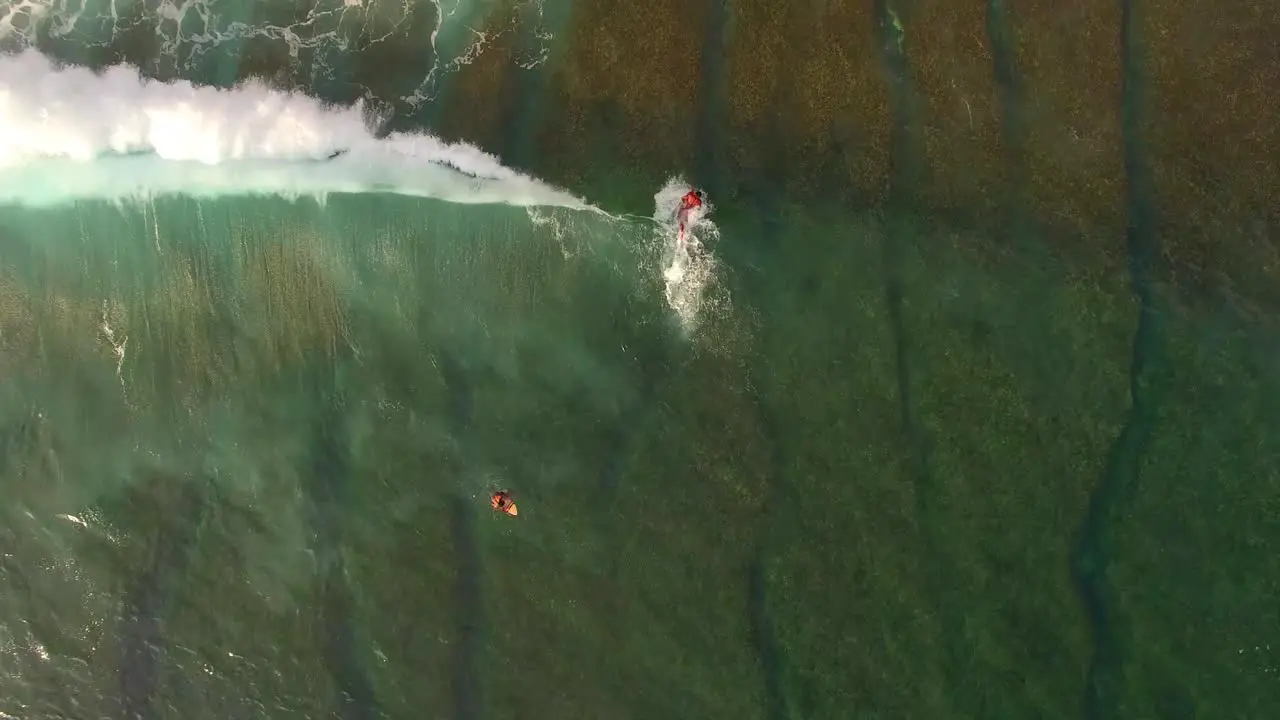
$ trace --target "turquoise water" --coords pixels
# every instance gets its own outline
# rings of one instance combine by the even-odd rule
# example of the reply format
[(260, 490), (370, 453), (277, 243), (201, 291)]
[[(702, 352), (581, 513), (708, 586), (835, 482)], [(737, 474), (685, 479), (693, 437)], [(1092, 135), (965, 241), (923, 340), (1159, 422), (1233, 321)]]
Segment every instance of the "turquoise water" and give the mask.
[[(1015, 256), (1013, 265), (973, 263), (975, 237), (908, 218), (899, 271), (909, 299), (896, 321), (885, 299), (886, 220), (788, 208), (772, 243), (742, 215), (723, 215), (717, 271), (693, 330), (667, 300), (668, 236), (655, 222), (563, 209), (467, 207), (408, 197), (332, 195), (326, 201), (229, 198), (4, 210), (0, 332), (4, 367), (3, 648), (6, 713), (18, 717), (421, 717), (621, 716), (827, 717), (851, 703), (887, 718), (927, 705), (950, 717), (1009, 716), (1079, 707), (1089, 640), (1068, 569), (1081, 515), (1125, 418), (1132, 306), (1117, 289)], [(1275, 381), (1263, 346), (1228, 315), (1200, 315), (1168, 306), (1160, 411), (1139, 487), (1122, 489), (1132, 510), (1100, 536), (1129, 619), (1154, 637), (1118, 645), (1133, 682), (1126, 703), (1261, 708), (1275, 692), (1267, 500)], [(517, 493), (519, 519), (492, 514), (485, 493), (500, 486)], [(897, 328), (903, 328), (915, 436), (905, 426)], [(1194, 696), (1160, 684), (1195, 675)], [(969, 672), (991, 684), (985, 693), (963, 691)], [(1213, 566), (1195, 560), (1212, 549), (1230, 554)]]
[[(569, 572), (604, 583), (617, 560), (602, 530), (637, 442), (664, 434), (652, 407), (653, 384), (671, 370), (672, 354), (731, 351), (698, 342), (664, 299), (663, 234), (649, 221), (613, 220), (583, 211), (459, 205), (391, 196), (364, 195), (292, 202), (275, 199), (162, 199), (130, 205), (83, 203), (57, 211), (8, 208), (3, 212), (7, 266), (3, 277), (6, 504), (6, 712), (65, 713), (74, 706), (91, 717), (163, 707), (181, 717), (322, 716), (343, 691), (356, 706), (385, 708), (394, 715), (438, 704), (445, 688), (476, 704), (485, 694), (480, 676), (503, 671), (482, 660), (492, 635), (569, 602), (543, 583)], [(493, 577), (526, 570), (506, 556), (555, 558), (554, 573), (513, 588)], [(517, 522), (489, 513), (488, 492), (511, 487), (524, 510)], [(669, 472), (651, 482), (676, 488), (697, 476)], [(445, 681), (425, 684), (413, 678), (447, 669)], [(523, 600), (533, 607), (485, 611)]]
[[(803, 176), (785, 146), (733, 148), (719, 46), (746, 4), (715, 3), (709, 16), (693, 171), (619, 137), (621, 109), (594, 105), (569, 128), (547, 128), (561, 96), (547, 91), (567, 26), (583, 3), (523, 4), (514, 21), (485, 3), (459, 3), (440, 28), (428, 4), (191, 4), (149, 3), (0, 3), (0, 48), (33, 47), (79, 65), (126, 61), (127, 74), (50, 79), (43, 65), (0, 64), (6, 144), (0, 163), (0, 718), (796, 718), (1267, 717), (1280, 698), (1277, 622), (1277, 337), (1262, 307), (1188, 292), (1159, 271), (1161, 199), (1142, 183), (1144, 156), (1126, 143), (1127, 225), (1054, 242), (1012, 191), (1008, 218), (935, 217), (914, 205), (924, 162), (912, 163), (912, 19), (876, 4), (894, 115), (890, 202), (873, 203), (835, 181), (821, 193), (787, 192)], [(501, 95), (503, 161), (558, 170), (542, 180), (514, 175), (500, 160), (405, 131), (469, 121), (467, 66), (482, 19), (495, 36), (516, 37)], [(223, 87), (250, 73), (328, 100), (367, 100), (364, 110), (337, 112), (259, 87), (227, 97), (138, 85), (132, 70)], [(713, 192), (690, 255), (675, 248), (671, 211), (694, 170)], [(995, 70), (1016, 150), (1022, 130), (1012, 59)], [(519, 518), (491, 513), (486, 495), (499, 487), (516, 494)]]

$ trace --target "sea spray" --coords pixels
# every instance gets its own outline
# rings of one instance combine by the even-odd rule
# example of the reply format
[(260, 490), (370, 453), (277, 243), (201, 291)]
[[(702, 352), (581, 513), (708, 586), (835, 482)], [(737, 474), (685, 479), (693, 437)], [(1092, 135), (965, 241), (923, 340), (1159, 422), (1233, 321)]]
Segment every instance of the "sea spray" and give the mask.
[(162, 195), (218, 196), (233, 195), (321, 196), (337, 192), (378, 192), (439, 198), (450, 202), (586, 208), (586, 203), (570, 194), (503, 166), (496, 158), (466, 143), (449, 144), (427, 134), (394, 133), (382, 138), (373, 135), (361, 106), (333, 107), (305, 95), (277, 91), (252, 81), (230, 90), (197, 86), (184, 81), (164, 83), (143, 78), (132, 67), (116, 66), (99, 73), (76, 67), (59, 67), (38, 52), (30, 50), (0, 58), (0, 125), (8, 135), (0, 151), (0, 203), (47, 206), (87, 199), (140, 199)]
[(707, 292), (715, 281), (717, 263), (711, 248), (719, 238), (719, 229), (709, 217), (714, 207), (707, 202), (686, 215), (683, 237), (679, 225), (680, 200), (690, 187), (681, 177), (673, 177), (654, 195), (655, 209), (653, 217), (662, 250), (661, 262), (666, 301), (687, 333), (693, 333), (697, 328), (707, 303)]

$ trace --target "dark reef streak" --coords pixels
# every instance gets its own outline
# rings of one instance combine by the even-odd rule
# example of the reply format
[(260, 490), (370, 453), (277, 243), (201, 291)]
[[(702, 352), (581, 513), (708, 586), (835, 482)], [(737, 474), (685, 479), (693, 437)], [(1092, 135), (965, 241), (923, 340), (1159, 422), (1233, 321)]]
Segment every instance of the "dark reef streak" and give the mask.
[[(740, 267), (769, 266), (770, 262), (750, 262), (784, 251), (780, 239), (784, 224), (779, 202), (789, 165), (782, 143), (764, 144), (762, 172), (738, 184), (729, 169), (729, 69), (726, 61), (733, 29), (733, 0), (706, 0), (706, 23), (700, 61), (700, 93), (695, 132), (694, 181), (708, 192), (712, 201), (731, 211), (749, 207), (747, 216), (731, 215), (723, 221), (729, 223), (758, 219), (760, 244), (733, 258), (733, 248), (727, 248), (728, 258)], [(754, 555), (744, 569), (748, 640), (755, 652), (764, 688), (765, 719), (782, 720), (791, 716), (784, 688), (788, 675), (786, 654), (778, 639), (770, 612), (766, 569), (769, 550), (779, 544), (779, 527), (795, 504), (784, 479), (788, 463), (766, 388), (770, 385), (765, 373), (750, 369), (761, 433), (770, 453), (766, 509)], [(778, 137), (783, 132), (782, 111), (791, 99), (785, 92), (774, 98), (772, 111), (764, 126), (769, 137)], [(759, 273), (743, 273), (744, 297), (752, 299), (768, 297), (770, 290), (762, 285), (769, 279)], [(745, 197), (730, 198), (741, 191)]]
[(748, 625), (750, 629), (752, 646), (755, 648), (765, 684), (766, 720), (787, 720), (791, 715), (788, 711), (783, 688), (785, 673), (783, 653), (779, 645), (768, 609), (768, 592), (765, 574), (764, 553), (760, 550), (749, 564), (747, 576), (748, 610)]
[[(466, 498), (455, 496), (450, 499), (449, 513), (455, 572), (454, 609), (458, 624), (457, 636), (454, 642), (452, 688), (455, 711), (456, 720), (475, 720), (483, 714), (483, 705), (479, 665), (484, 645), (485, 617), (482, 590), (483, 561), (472, 506)], [(458, 465), (464, 468), (471, 451), (471, 431), (474, 415), (474, 390), (468, 378), (468, 370), (453, 352), (443, 346), (435, 349), (436, 363), (446, 388), (446, 417), (459, 449)]]
[(1092, 628), (1094, 648), (1089, 667), (1084, 700), (1086, 718), (1120, 717), (1123, 682), (1123, 627), (1109, 601), (1106, 582), (1116, 543), (1116, 526), (1138, 484), (1143, 454), (1155, 427), (1158, 392), (1157, 379), (1162, 358), (1163, 330), (1150, 274), (1157, 247), (1154, 196), (1148, 159), (1142, 140), (1144, 97), (1134, 15), (1134, 0), (1121, 0), (1120, 48), (1122, 73), (1121, 114), (1127, 213), (1126, 236), (1131, 286), (1139, 305), (1137, 325), (1133, 340), (1130, 376), (1130, 408), (1123, 428), (1110, 450), (1107, 465), (1092, 494), (1071, 559), (1071, 572)]
[[(768, 383), (752, 381), (763, 434), (770, 451), (770, 464), (768, 480), (769, 501), (758, 546), (745, 571), (749, 641), (756, 654), (764, 686), (766, 720), (784, 720), (790, 716), (784, 686), (787, 677), (785, 652), (779, 643), (769, 610), (766, 565), (769, 548), (775, 544), (779, 520), (794, 504), (788, 501), (784, 476), (787, 460), (766, 393), (759, 390)], [(732, 0), (708, 0), (706, 27), (700, 61), (701, 75), (694, 162), (697, 183), (707, 190), (713, 202), (726, 202), (731, 191), (727, 144), (729, 131), (729, 83), (727, 62), (733, 15)], [(763, 177), (754, 179), (756, 198), (749, 203), (761, 220), (762, 253), (781, 251), (780, 237), (783, 226), (778, 201), (787, 171), (787, 159), (780, 143), (774, 143), (766, 153)], [(786, 94), (775, 100), (774, 113), (767, 130), (776, 135), (782, 131), (780, 105), (786, 105)], [(765, 292), (747, 291), (747, 297), (765, 297)], [(747, 276), (744, 282), (763, 281), (763, 277)]]
[(124, 613), (120, 622), (121, 658), (118, 677), (120, 685), (120, 717), (126, 720), (148, 720), (158, 715), (153, 708), (154, 695), (159, 687), (165, 650), (164, 617), (171, 603), (175, 585), (188, 563), (189, 553), (205, 510), (205, 494), (185, 480), (173, 480), (182, 484), (179, 488), (178, 506), (161, 518), (162, 526), (156, 538), (150, 564), (131, 586), (124, 600)]
[(471, 426), (474, 412), (474, 391), (467, 377), (466, 369), (454, 354), (445, 347), (441, 346), (435, 352), (436, 363), (445, 386), (447, 403), (446, 418), (455, 440), (461, 445), (466, 441), (468, 432)]
[(456, 570), (455, 609), (459, 625), (459, 633), (454, 645), (453, 686), (456, 720), (476, 720), (481, 717), (483, 708), (479, 664), (484, 643), (485, 618), (482, 593), (482, 561), (472, 507), (464, 497), (453, 497), (451, 511), (451, 527)]
[(1011, 21), (1005, 0), (987, 0), (986, 24), (988, 40), (992, 50), (993, 72), (1001, 107), (1001, 131), (1006, 164), (1009, 171), (1009, 181), (1005, 190), (1009, 195), (1009, 217), (1004, 225), (1015, 240), (1029, 237), (1030, 221), (1025, 190), (1028, 186), (1028, 172), (1026, 162), (1027, 129), (1023, 105), (1022, 78), (1017, 74), (1016, 52)]
[(348, 584), (341, 550), (343, 515), (350, 483), (351, 463), (345, 418), (334, 380), (329, 377), (320, 387), (323, 406), (318, 410), (313, 428), (311, 463), (305, 474), (308, 479), (307, 489), (313, 508), (312, 529), (316, 538), (314, 551), (319, 562), (321, 611), (325, 630), (325, 662), (339, 694), (340, 716), (346, 720), (371, 720), (378, 716), (375, 693), (359, 655), (355, 602)]
[[(500, 155), (504, 164), (510, 167), (532, 172), (539, 161), (537, 139), (543, 120), (542, 110), (543, 100), (551, 83), (552, 74), (550, 55), (546, 61), (529, 68), (514, 67), (507, 70), (505, 79), (504, 130)], [(542, 31), (529, 20), (522, 18), (519, 29), (518, 51), (521, 57), (531, 57), (536, 50), (548, 42), (541, 34), (551, 38), (552, 54), (564, 44), (559, 39), (567, 34), (573, 10), (573, 0), (555, 0), (541, 5)]]
[(890, 8), (890, 0), (873, 0), (882, 58), (888, 80), (892, 120), (890, 143), (890, 163), (884, 259), (887, 304), (895, 343), (896, 370), (902, 419), (914, 462), (918, 502), (925, 502), (931, 489), (925, 437), (913, 403), (908, 335), (903, 311), (904, 285), (902, 264), (904, 246), (911, 241), (909, 224), (905, 220), (912, 214), (913, 187), (919, 172), (920, 157), (912, 136), (910, 116), (910, 92), (906, 56), (900, 45), (902, 37), (897, 18)]
[(920, 178), (922, 159), (912, 116), (914, 93), (910, 78), (901, 3), (894, 0), (873, 0), (878, 42), (888, 85), (891, 119), (888, 190), (886, 200), (884, 259), (887, 309), (895, 347), (897, 381), (903, 432), (909, 450), (919, 528), (926, 554), (925, 585), (940, 619), (945, 652), (941, 665), (950, 695), (960, 706), (955, 713), (968, 717), (983, 717), (984, 711), (968, 703), (972, 696), (966, 690), (966, 681), (974, 672), (967, 643), (962, 634), (962, 624), (956, 620), (955, 574), (938, 536), (939, 504), (933, 501), (939, 490), (931, 466), (929, 438), (916, 408), (910, 339), (904, 311), (904, 252), (920, 227), (916, 216), (922, 203), (916, 189)]
[[(786, 652), (779, 642), (769, 610), (766, 565), (770, 548), (775, 548), (786, 540), (780, 537), (800, 503), (793, 495), (796, 489), (787, 483), (786, 472), (790, 462), (766, 388), (776, 386), (768, 378), (768, 367), (762, 371), (752, 368), (750, 384), (756, 391), (755, 404), (758, 410), (760, 430), (769, 451), (768, 491), (763, 529), (755, 553), (746, 571), (747, 601), (747, 626), (750, 630), (750, 642), (756, 653), (764, 684), (767, 720), (783, 720), (793, 716), (784, 689), (789, 674)], [(766, 192), (759, 205), (762, 222), (761, 232), (766, 251), (777, 251), (781, 246), (782, 212), (771, 199), (780, 196), (779, 187), (776, 192)], [(775, 151), (769, 155), (773, 160), (768, 165), (780, 185), (786, 159)], [(747, 293), (754, 297), (764, 297), (766, 291)], [(803, 683), (804, 677), (793, 676), (797, 682)]]
[[(764, 684), (767, 720), (786, 720), (794, 715), (784, 689), (789, 675), (787, 653), (779, 641), (769, 608), (769, 593), (766, 568), (769, 547), (782, 544), (781, 532), (794, 520), (799, 501), (794, 495), (796, 489), (786, 483), (786, 471), (790, 464), (786, 448), (778, 431), (776, 416), (764, 392), (757, 391), (756, 404), (759, 414), (760, 430), (769, 449), (767, 512), (763, 520), (764, 526), (755, 554), (747, 567), (746, 578), (747, 600), (747, 626), (750, 630), (750, 642), (756, 653)], [(807, 701), (811, 699), (806, 693), (798, 693), (799, 717), (811, 717), (812, 713)], [(792, 678), (804, 689), (810, 688), (805, 678), (793, 673)], [(764, 385), (753, 379), (752, 386), (758, 388)]]
[[(484, 16), (490, 10), (486, 3), (458, 3), (449, 14), (449, 21), (443, 26), (433, 42), (432, 68), (428, 71), (434, 74), (426, 90), (429, 99), (418, 110), (409, 112), (408, 117), (402, 118), (420, 129), (424, 128), (435, 135), (442, 135), (442, 127), (447, 115), (452, 109), (450, 102), (453, 89), (458, 85), (460, 67), (447, 67), (464, 55), (474, 39), (469, 28), (481, 28), (485, 26)], [(434, 13), (443, 12), (440, 4), (435, 4)], [(467, 28), (468, 32), (461, 32), (455, 28)]]
[(728, 190), (727, 151), (726, 146), (729, 129), (728, 84), (726, 61), (732, 18), (731, 0), (708, 0), (707, 25), (700, 58), (701, 76), (698, 113), (695, 129), (695, 163), (696, 181), (709, 193), (713, 203), (723, 197)]

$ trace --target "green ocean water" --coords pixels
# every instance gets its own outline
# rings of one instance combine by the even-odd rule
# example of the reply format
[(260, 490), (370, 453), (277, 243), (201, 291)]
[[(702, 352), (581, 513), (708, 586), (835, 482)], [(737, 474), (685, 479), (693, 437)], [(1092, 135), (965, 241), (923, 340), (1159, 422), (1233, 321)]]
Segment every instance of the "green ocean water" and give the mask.
[[(5, 210), (4, 310), (6, 519), (7, 712), (42, 718), (75, 710), (91, 717), (164, 708), (180, 717), (325, 716), (336, 703), (408, 716), (453, 701), (500, 707), (514, 697), (487, 700), (486, 677), (516, 675), (523, 668), (511, 651), (538, 637), (552, 666), (579, 671), (589, 655), (573, 645), (605, 643), (612, 632), (562, 633), (601, 611), (598, 587), (617, 595), (614, 574), (635, 560), (613, 527), (635, 493), (684, 497), (706, 478), (649, 452), (718, 442), (655, 398), (655, 386), (699, 355), (746, 359), (711, 332), (694, 337), (663, 300), (662, 235), (651, 222), (604, 219), (580, 212), (479, 207), (374, 195), (333, 197), (325, 201), (165, 199), (123, 207), (88, 202), (60, 212)], [(524, 509), (514, 521), (488, 511), (488, 492), (511, 487)], [(741, 370), (718, 379), (740, 389), (747, 382)], [(640, 641), (646, 625), (620, 628)], [(682, 554), (653, 555), (659, 567)]]
[[(88, 203), (60, 212), (4, 211), (5, 713), (21, 717), (579, 717), (905, 717), (927, 707), (942, 717), (1016, 717), (1078, 713), (1091, 639), (1070, 574), (1082, 514), (1125, 419), (1130, 316), (1119, 290), (1029, 265), (965, 265), (975, 239), (912, 220), (900, 271), (911, 298), (900, 321), (888, 312), (883, 278), (888, 222), (793, 210), (772, 253), (728, 249), (753, 237), (742, 216), (725, 215), (715, 298), (690, 333), (663, 299), (662, 235), (649, 223), (554, 211), (537, 223), (521, 208), (470, 208), (380, 195), (311, 201), (169, 199), (127, 208)], [(1275, 691), (1265, 581), (1270, 510), (1246, 489), (1267, 475), (1271, 438), (1248, 429), (1272, 413), (1272, 374), (1250, 363), (1260, 349), (1221, 318), (1196, 319), (1169, 311), (1161, 409), (1138, 487), (1121, 488), (1131, 508), (1097, 535), (1125, 614), (1126, 702), (1167, 715), (1192, 704), (1255, 713)], [(910, 417), (904, 424), (894, 323), (909, 327)], [(522, 514), (514, 520), (489, 512), (485, 493), (500, 486), (516, 491)]]
[[(314, 199), (168, 197), (139, 203), (0, 208), (0, 718), (946, 718), (1268, 718), (1280, 697), (1277, 590), (1277, 335), (1258, 306), (1197, 296), (1148, 276), (1125, 228), (1100, 228), (1094, 241), (1130, 262), (1077, 262), (1026, 223), (931, 215), (914, 202), (912, 173), (900, 169), (887, 202), (871, 202), (839, 187), (797, 195), (762, 167), (728, 179), (707, 145), (692, 159), (716, 203), (708, 283), (675, 309), (668, 297), (670, 233), (644, 218), (464, 205), (370, 193)], [(78, 63), (141, 58), (148, 73), (226, 84), (253, 69), (318, 95), (348, 100), (360, 83), (403, 105), (393, 124), (417, 128), (449, 115), (457, 74), (424, 85), (426, 15), (382, 26), (334, 4), (314, 8), (229, 6), (214, 22), (217, 51), (167, 39), (201, 36), (202, 24), (124, 23), (104, 11), (41, 43)], [(615, 131), (617, 117), (600, 114), (562, 132), (579, 155), (559, 157), (527, 131), (505, 149), (612, 212), (645, 213), (671, 167), (644, 167)], [(521, 76), (511, 114), (548, 112), (535, 75)], [(518, 519), (491, 513), (486, 493), (501, 486), (516, 493)], [(343, 54), (345, 32), (365, 56), (387, 51), (400, 73)], [(470, 36), (458, 24), (440, 53), (461, 55)], [(372, 41), (395, 29), (421, 58)], [(403, 108), (426, 85), (445, 97)], [(1137, 211), (1128, 223), (1164, 240)], [(273, 36), (272, 23), (307, 32)]]

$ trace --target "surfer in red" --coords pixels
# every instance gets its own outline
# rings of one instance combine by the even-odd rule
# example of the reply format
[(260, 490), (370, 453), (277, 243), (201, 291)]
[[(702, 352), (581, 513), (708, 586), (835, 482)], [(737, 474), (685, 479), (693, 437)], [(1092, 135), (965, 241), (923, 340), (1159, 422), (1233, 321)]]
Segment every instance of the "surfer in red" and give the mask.
[(513, 517), (518, 515), (518, 509), (509, 491), (502, 490), (491, 493), (491, 507), (496, 511), (502, 512)]
[(702, 206), (704, 201), (704, 196), (701, 190), (692, 189), (682, 197), (680, 207), (677, 214), (679, 229), (678, 243), (683, 247), (685, 236), (686, 224), (691, 213)]

